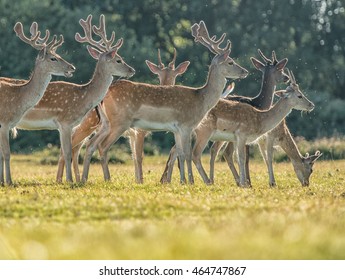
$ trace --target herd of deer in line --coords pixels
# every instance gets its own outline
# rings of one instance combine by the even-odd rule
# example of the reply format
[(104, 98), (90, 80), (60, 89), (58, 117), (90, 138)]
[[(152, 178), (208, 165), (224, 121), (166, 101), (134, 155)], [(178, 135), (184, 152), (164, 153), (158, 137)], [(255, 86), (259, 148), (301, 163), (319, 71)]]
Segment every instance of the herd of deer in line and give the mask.
[[(57, 49), (64, 41), (62, 34), (58, 40), (56, 34), (49, 42), (50, 34), (49, 30), (42, 38), (36, 21), (30, 26), (30, 38), (24, 34), (23, 26), (19, 21), (14, 27), (17, 36), (23, 41), (39, 51), (31, 78), (27, 80), (18, 80), (10, 78), (0, 78), (0, 97), (3, 105), (0, 116), (0, 184), (12, 184), (10, 165), (9, 131), (17, 128), (26, 130), (57, 129), (60, 134), (61, 148), (56, 181), (62, 182), (64, 167), (66, 171), (66, 180), (72, 182), (72, 163), (77, 181), (87, 182), (92, 153), (98, 148), (105, 180), (111, 179), (108, 167), (108, 151), (121, 135), (129, 136), (134, 161), (136, 183), (143, 183), (142, 159), (144, 138), (152, 131), (168, 131), (174, 134), (175, 144), (170, 153), (166, 168), (161, 179), (162, 183), (170, 182), (174, 163), (177, 157), (180, 171), (180, 182), (185, 183), (188, 175), (188, 182), (193, 184), (192, 160), (206, 185), (214, 182), (214, 162), (219, 151), (225, 144), (224, 156), (239, 187), (251, 186), (248, 163), (249, 157), (249, 144), (257, 142), (269, 172), (269, 185), (276, 186), (272, 165), (274, 144), (280, 145), (290, 158), (297, 176), (303, 186), (308, 186), (313, 164), (322, 154), (318, 151), (312, 155), (302, 156), (289, 131), (284, 119), (292, 109), (312, 111), (315, 105), (302, 94), (292, 72), (285, 68), (288, 59), (277, 60), (274, 50), (271, 59), (258, 50), (263, 62), (252, 57), (251, 60), (255, 68), (262, 72), (262, 81), (260, 93), (252, 98), (230, 95), (234, 83), (223, 93), (228, 79), (243, 79), (248, 75), (248, 71), (236, 63), (229, 55), (231, 51), (231, 43), (229, 39), (224, 49), (220, 47), (226, 37), (225, 32), (217, 41), (216, 36), (210, 37), (205, 22), (195, 23), (191, 29), (195, 42), (199, 42), (215, 54), (209, 67), (207, 80), (204, 86), (196, 88), (175, 85), (175, 78), (186, 71), (190, 61), (185, 61), (175, 68), (176, 50), (172, 61), (165, 67), (158, 52), (159, 64), (145, 61), (151, 71), (159, 76), (160, 86), (123, 80), (112, 81), (114, 76), (130, 78), (135, 74), (135, 70), (124, 62), (118, 51), (124, 42), (122, 38), (115, 43), (115, 31), (107, 38), (104, 15), (100, 15), (99, 26), (92, 25), (92, 15), (79, 21), (85, 36), (76, 33), (75, 38), (79, 43), (87, 43), (87, 51), (97, 62), (93, 76), (87, 84), (75, 84), (62, 81), (50, 82), (52, 75), (71, 77), (76, 68), (55, 53)], [(211, 148), (210, 171), (209, 177), (201, 164), (201, 155), (209, 140), (214, 142)], [(80, 177), (78, 162), (79, 150), (86, 141), (86, 149), (83, 171)], [(285, 90), (275, 91), (277, 83), (290, 83)], [(237, 152), (239, 168), (238, 174), (233, 161), (233, 153)], [(273, 105), (274, 95), (279, 96), (279, 100)], [(195, 136), (195, 143), (192, 148), (191, 138)], [(94, 35), (99, 36), (98, 40), (93, 39)], [(184, 167), (186, 161), (187, 174)], [(88, 139), (91, 134), (95, 135)]]

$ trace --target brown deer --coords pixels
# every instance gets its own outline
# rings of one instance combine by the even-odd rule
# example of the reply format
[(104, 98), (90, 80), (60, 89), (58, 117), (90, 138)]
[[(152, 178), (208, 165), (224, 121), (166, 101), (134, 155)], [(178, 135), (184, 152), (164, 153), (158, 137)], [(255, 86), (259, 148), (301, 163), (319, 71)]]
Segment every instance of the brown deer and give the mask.
[(128, 128), (133, 127), (149, 131), (170, 131), (174, 133), (177, 149), (177, 153), (181, 164), (180, 175), (181, 183), (185, 182), (184, 163), (187, 159), (188, 179), (190, 183), (194, 183), (191, 160), (191, 133), (210, 109), (215, 106), (221, 95), (226, 82), (226, 78), (245, 78), (249, 72), (237, 64), (229, 57), (231, 44), (229, 40), (226, 48), (220, 48), (220, 44), (225, 40), (225, 32), (218, 41), (214, 37), (210, 38), (205, 23), (201, 22), (192, 26), (192, 34), (197, 42), (202, 44), (215, 54), (211, 63), (207, 81), (205, 85), (199, 88), (180, 86), (158, 86), (127, 81), (119, 81), (110, 88), (104, 100), (105, 110), (110, 122), (110, 133), (101, 141), (97, 140), (97, 134), (93, 137), (92, 142), (86, 149), (82, 181), (87, 181), (91, 157), (97, 146), (100, 152), (102, 166), (105, 180), (110, 180), (110, 175), (107, 163), (108, 159), (107, 154), (110, 147)]
[[(64, 160), (66, 163), (66, 181), (72, 181), (71, 163), (72, 155), (72, 148), (71, 139), (72, 129), (79, 124), (86, 114), (102, 101), (109, 87), (113, 81), (113, 76), (131, 77), (135, 73), (134, 69), (126, 64), (118, 52), (123, 43), (123, 38), (119, 39), (114, 46), (115, 34), (113, 31), (109, 40), (107, 39), (104, 14), (100, 16), (100, 22), (99, 27), (91, 25), (92, 17), (90, 14), (86, 20), (79, 20), (85, 34), (84, 38), (77, 32), (75, 38), (79, 43), (88, 43), (87, 49), (89, 53), (97, 62), (94, 73), (91, 79), (88, 83), (82, 85), (78, 84), (62, 82), (53, 82), (49, 84), (42, 98), (36, 106), (27, 112), (17, 124), (17, 128), (27, 130), (58, 129), (60, 133), (60, 139)], [(93, 33), (101, 38), (97, 42), (92, 35)]]
[(24, 114), (40, 100), (44, 93), (53, 75), (71, 77), (76, 68), (73, 65), (67, 62), (58, 55), (56, 53), (57, 48), (63, 44), (63, 37), (61, 34), (58, 41), (55, 34), (52, 40), (48, 43), (50, 33), (47, 29), (45, 36), (41, 38), (41, 33), (38, 29), (38, 24), (34, 21), (30, 28), (31, 38), (25, 36), (22, 23), (18, 22), (13, 26), (17, 36), (23, 41), (39, 51), (31, 78), (27, 81), (19, 84), (10, 82), (12, 79), (6, 78), (0, 81), (0, 95), (2, 106), (0, 116), (0, 145), (1, 149), (0, 158), (0, 183), (4, 185), (4, 164), (6, 172), (6, 184), (12, 185), (10, 166), (9, 130), (14, 129)]
[[(233, 85), (230, 85), (230, 90), (226, 90), (223, 95), (223, 98), (230, 100), (243, 102), (249, 104), (254, 107), (261, 110), (268, 110), (272, 105), (274, 93), (277, 83), (288, 82), (288, 77), (284, 72), (284, 67), (288, 61), (287, 57), (278, 61), (274, 50), (272, 53), (272, 60), (267, 58), (260, 50), (257, 51), (264, 61), (262, 62), (252, 56), (251, 58), (252, 63), (256, 69), (262, 72), (262, 80), (260, 92), (257, 96), (251, 98), (249, 97), (228, 95), (229, 91), (233, 91)], [(220, 149), (224, 144), (224, 142), (215, 141), (212, 146), (211, 150), (210, 167), (210, 179), (212, 183), (214, 179), (214, 161)], [(171, 182), (174, 160), (171, 156), (175, 153), (173, 150), (170, 155), (164, 172), (161, 178), (161, 183), (167, 183)], [(232, 162), (232, 157), (228, 162), (229, 166), (235, 177), (235, 179), (238, 179), (238, 174)], [(248, 177), (247, 180), (250, 181), (248, 173), (249, 173), (248, 161), (249, 147), (247, 144), (246, 149), (247, 156), (246, 167)]]
[[(78, 162), (80, 148), (82, 147), (85, 138), (87, 137), (97, 129), (106, 133), (109, 128), (109, 121), (107, 116), (101, 108), (91, 111), (87, 116), (84, 122), (75, 129), (72, 136), (72, 157), (73, 167), (77, 182), (80, 182), (80, 176)], [(176, 50), (174, 47), (174, 55), (172, 60), (166, 67), (162, 62), (159, 48), (158, 51), (158, 66), (148, 60), (145, 61), (151, 72), (158, 75), (161, 85), (174, 85), (177, 76), (182, 75), (187, 69), (190, 63), (189, 61), (182, 62), (175, 69), (176, 54)], [(129, 136), (130, 140), (131, 149), (135, 167), (135, 177), (137, 183), (143, 183), (143, 174), (142, 170), (143, 150), (144, 140), (149, 132), (139, 129), (129, 129), (125, 134)], [(62, 157), (60, 157), (57, 175), (57, 181), (61, 181), (62, 179), (64, 165), (64, 161)], [(100, 128), (101, 124), (104, 128)]]
[(201, 162), (201, 155), (205, 147), (209, 140), (214, 141), (221, 141), (234, 142), (237, 152), (240, 171), (239, 185), (243, 187), (251, 185), (247, 180), (245, 164), (246, 156), (245, 149), (245, 145), (253, 142), (266, 133), (277, 126), (293, 109), (308, 111), (313, 110), (314, 104), (307, 99), (300, 90), (292, 72), (288, 71), (290, 80), (290, 85), (284, 90), (275, 92), (280, 98), (269, 110), (263, 111), (258, 110), (246, 103), (224, 100), (220, 100), (217, 105), (209, 112), (203, 121), (195, 130), (196, 140), (193, 151), (193, 160), (197, 168), (205, 183), (209, 184), (210, 180), (203, 168)]
[[(269, 186), (276, 186), (276, 182), (274, 177), (273, 168), (273, 155), (274, 145), (277, 144), (285, 151), (287, 155), (290, 159), (297, 177), (300, 182), (303, 186), (309, 186), (309, 180), (311, 175), (313, 171), (313, 166), (317, 159), (323, 155), (317, 150), (314, 155), (309, 155), (308, 153), (304, 156), (302, 156), (288, 128), (285, 119), (276, 127), (259, 140), (259, 144), (260, 150), (268, 169), (269, 177)], [(232, 155), (232, 152), (228, 153)]]

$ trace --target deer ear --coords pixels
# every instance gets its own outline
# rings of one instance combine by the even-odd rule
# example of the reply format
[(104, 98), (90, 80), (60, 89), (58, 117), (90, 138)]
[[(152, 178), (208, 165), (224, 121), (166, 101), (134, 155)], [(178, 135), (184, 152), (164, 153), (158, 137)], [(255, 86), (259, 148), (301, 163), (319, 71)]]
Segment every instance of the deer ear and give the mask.
[(98, 60), (100, 56), (101, 52), (92, 47), (88, 45), (87, 48), (87, 49), (89, 53), (94, 59)]
[(153, 63), (148, 60), (145, 60), (145, 62), (152, 73), (157, 74), (161, 73), (160, 72), (160, 68), (157, 65)]
[(186, 61), (181, 63), (176, 67), (175, 71), (177, 74), (178, 75), (182, 75), (187, 69), (190, 63), (189, 61)]
[(224, 63), (228, 58), (231, 51), (232, 50), (228, 50), (223, 53), (224, 54), (219, 55), (218, 61), (220, 62), (218, 63)]
[(286, 65), (288, 61), (288, 60), (289, 59), (285, 58), (281, 60), (276, 64), (277, 71), (278, 70), (282, 70)]
[(252, 63), (256, 69), (261, 71), (265, 66), (264, 64), (255, 58), (253, 57), (249, 58), (251, 59)]

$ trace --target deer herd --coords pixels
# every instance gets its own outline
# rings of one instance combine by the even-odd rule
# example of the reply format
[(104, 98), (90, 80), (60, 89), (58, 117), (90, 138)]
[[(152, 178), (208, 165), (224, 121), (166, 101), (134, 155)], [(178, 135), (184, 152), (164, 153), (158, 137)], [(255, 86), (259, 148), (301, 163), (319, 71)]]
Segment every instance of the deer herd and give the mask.
[[(205, 84), (198, 88), (175, 85), (175, 78), (186, 71), (190, 63), (186, 61), (175, 67), (176, 49), (172, 60), (167, 67), (163, 64), (158, 49), (158, 65), (145, 61), (150, 70), (159, 77), (160, 85), (134, 82), (123, 79), (112, 80), (114, 76), (129, 78), (135, 74), (135, 70), (127, 64), (118, 53), (123, 43), (123, 39), (118, 39), (114, 45), (116, 32), (112, 32), (110, 38), (106, 35), (105, 17), (101, 14), (98, 26), (92, 24), (92, 16), (79, 20), (84, 36), (76, 32), (75, 39), (81, 43), (86, 43), (88, 52), (97, 62), (92, 78), (85, 84), (76, 84), (62, 81), (50, 82), (52, 75), (71, 77), (76, 68), (55, 53), (57, 48), (63, 44), (65, 38), (54, 35), (51, 40), (49, 30), (42, 38), (36, 22), (32, 23), (29, 38), (24, 33), (23, 26), (19, 21), (14, 27), (15, 34), (23, 41), (39, 51), (33, 72), (29, 80), (20, 80), (9, 78), (0, 78), (0, 96), (3, 104), (0, 116), (0, 183), (11, 185), (9, 130), (16, 134), (16, 129), (33, 130), (56, 129), (60, 132), (61, 150), (56, 181), (62, 182), (64, 168), (66, 172), (66, 181), (73, 182), (72, 167), (77, 182), (87, 182), (91, 158), (94, 152), (98, 149), (105, 180), (111, 180), (108, 165), (108, 152), (112, 145), (122, 136), (129, 136), (134, 162), (136, 183), (143, 183), (143, 171), (142, 166), (144, 139), (151, 131), (168, 131), (174, 133), (175, 145), (171, 150), (167, 164), (161, 179), (161, 183), (170, 183), (174, 164), (177, 158), (181, 183), (194, 183), (192, 165), (193, 161), (205, 184), (212, 184), (215, 180), (214, 172), (215, 160), (220, 150), (224, 147), (224, 156), (238, 186), (243, 187), (252, 186), (249, 174), (249, 145), (257, 143), (268, 169), (270, 186), (276, 186), (273, 170), (273, 147), (277, 144), (282, 147), (290, 159), (297, 177), (303, 186), (308, 186), (313, 164), (322, 154), (318, 151), (313, 155), (302, 156), (287, 127), (285, 118), (292, 110), (311, 111), (315, 105), (306, 98), (300, 89), (292, 72), (285, 68), (288, 58), (278, 60), (274, 51), (269, 59), (258, 49), (262, 61), (252, 57), (251, 61), (255, 68), (262, 72), (261, 89), (256, 97), (250, 98), (231, 94), (233, 83), (224, 91), (228, 79), (243, 79), (248, 75), (248, 71), (236, 63), (230, 56), (231, 43), (228, 39), (225, 48), (219, 47), (225, 40), (225, 32), (217, 41), (216, 36), (210, 37), (205, 22), (196, 23), (190, 28), (194, 41), (203, 45), (214, 54)], [(201, 156), (209, 141), (213, 142), (210, 151), (210, 171), (209, 176), (202, 166)], [(83, 171), (80, 175), (78, 161), (80, 149), (85, 142), (86, 146)], [(277, 83), (289, 83), (285, 90), (276, 90)], [(239, 173), (233, 160), (235, 150), (238, 158)], [(274, 96), (280, 97), (277, 102), (273, 104)]]

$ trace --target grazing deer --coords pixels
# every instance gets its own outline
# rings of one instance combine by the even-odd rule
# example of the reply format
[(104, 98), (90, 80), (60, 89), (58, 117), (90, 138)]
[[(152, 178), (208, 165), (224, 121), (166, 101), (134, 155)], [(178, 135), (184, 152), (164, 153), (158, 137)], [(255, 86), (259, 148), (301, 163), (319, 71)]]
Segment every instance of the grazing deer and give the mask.
[[(100, 131), (104, 131), (109, 129), (109, 120), (104, 110), (98, 109), (99, 116), (96, 110), (91, 111), (87, 116), (84, 122), (75, 129), (72, 136), (72, 157), (73, 167), (77, 182), (80, 182), (80, 176), (78, 162), (80, 148), (82, 147), (85, 138), (87, 137), (97, 129)], [(155, 64), (147, 60), (145, 61), (151, 72), (158, 75), (161, 85), (174, 85), (177, 76), (182, 75), (187, 69), (190, 63), (189, 61), (182, 62), (175, 69), (176, 53), (176, 49), (174, 49), (174, 55), (172, 60), (167, 67), (163, 64), (161, 58), (160, 51), (158, 48), (158, 65)], [(129, 137), (135, 168), (135, 177), (137, 183), (143, 183), (142, 161), (143, 157), (143, 150), (144, 140), (149, 132), (139, 129), (129, 129), (126, 133)], [(60, 158), (59, 163), (57, 177), (57, 181), (62, 181), (64, 162), (63, 158)], [(105, 126), (103, 128), (99, 128), (100, 124)], [(106, 110), (107, 107), (103, 109)], [(110, 133), (106, 131), (105, 133)]]
[[(105, 28), (105, 20), (104, 15), (100, 15), (100, 23), (99, 27), (91, 25), (92, 16), (90, 14), (85, 21), (81, 19), (79, 22), (84, 31), (85, 35), (84, 38), (77, 32), (74, 39), (81, 43), (88, 43), (87, 49), (89, 53), (97, 62), (94, 73), (91, 80), (87, 83), (81, 85), (72, 83), (60, 82), (54, 82), (50, 83), (42, 98), (37, 105), (26, 113), (17, 125), (17, 128), (27, 130), (58, 129), (60, 133), (60, 139), (64, 160), (66, 163), (66, 181), (72, 181), (71, 163), (72, 153), (71, 136), (73, 128), (79, 124), (86, 114), (102, 101), (107, 91), (113, 80), (113, 76), (131, 77), (135, 73), (134, 69), (126, 64), (122, 58), (117, 53), (123, 43), (123, 38), (119, 39), (114, 46), (115, 35), (114, 31), (108, 41)], [(101, 38), (97, 41), (92, 38), (92, 32)]]
[(291, 71), (288, 71), (290, 80), (290, 85), (284, 90), (274, 92), (281, 98), (269, 110), (263, 111), (258, 110), (246, 103), (224, 100), (220, 100), (216, 106), (210, 111), (199, 126), (195, 129), (196, 141), (193, 150), (193, 160), (197, 168), (205, 183), (209, 184), (210, 180), (203, 168), (201, 162), (201, 155), (205, 147), (209, 140), (214, 141), (228, 141), (235, 142), (240, 170), (239, 186), (245, 187), (249, 185), (246, 174), (245, 161), (245, 145), (253, 142), (266, 133), (278, 125), (290, 112), (293, 109), (309, 111), (313, 110), (314, 104), (307, 99), (300, 90)]
[(45, 37), (41, 38), (41, 33), (38, 29), (38, 24), (34, 21), (30, 28), (31, 37), (29, 39), (24, 33), (22, 23), (18, 22), (13, 26), (17, 36), (23, 41), (39, 51), (33, 72), (29, 81), (19, 84), (11, 83), (11, 79), (6, 78), (0, 82), (0, 96), (2, 107), (0, 111), (0, 145), (1, 149), (0, 158), (0, 184), (4, 184), (4, 164), (6, 171), (6, 184), (12, 184), (10, 164), (9, 130), (14, 129), (24, 114), (40, 100), (53, 75), (71, 77), (76, 68), (56, 54), (57, 48), (63, 44), (63, 37), (61, 34), (58, 41), (55, 34), (52, 40), (48, 43), (50, 33), (47, 29)]
[[(267, 110), (272, 106), (273, 98), (277, 83), (286, 82), (288, 81), (288, 77), (284, 72), (284, 67), (288, 61), (287, 57), (278, 61), (274, 50), (272, 53), (272, 60), (267, 58), (259, 49), (258, 51), (259, 55), (261, 56), (264, 62), (262, 62), (252, 56), (251, 61), (255, 68), (262, 72), (262, 79), (261, 88), (259, 94), (252, 98), (248, 97), (228, 95), (229, 91), (232, 91), (234, 85), (230, 85), (228, 89), (223, 94), (223, 98), (230, 100), (243, 102), (249, 104), (254, 107), (261, 110)], [(210, 169), (210, 179), (213, 184), (214, 178), (214, 162), (217, 155), (224, 142), (215, 141), (212, 146), (211, 150)], [(161, 178), (161, 183), (167, 183), (171, 182), (172, 170), (173, 172), (174, 158), (171, 156), (175, 153), (173, 149), (169, 156), (169, 158), (165, 170)], [(236, 179), (239, 177), (233, 164), (231, 164), (232, 158), (227, 162)], [(246, 162), (247, 176), (249, 171), (248, 165), (249, 145), (246, 146), (247, 160)]]
[(215, 54), (210, 66), (208, 77), (205, 85), (199, 88), (180, 86), (158, 86), (127, 81), (119, 81), (110, 88), (104, 100), (105, 109), (110, 122), (110, 133), (101, 141), (97, 142), (97, 134), (92, 138), (96, 140), (86, 148), (82, 181), (87, 181), (91, 157), (98, 144), (105, 181), (110, 179), (107, 154), (110, 147), (128, 128), (133, 127), (149, 131), (170, 131), (174, 133), (178, 156), (181, 164), (180, 175), (181, 183), (185, 182), (184, 163), (187, 159), (188, 179), (190, 183), (194, 183), (191, 160), (191, 133), (210, 109), (215, 106), (221, 95), (226, 82), (226, 78), (245, 78), (249, 72), (237, 64), (229, 57), (231, 45), (229, 39), (226, 48), (220, 48), (220, 44), (225, 40), (225, 32), (218, 41), (214, 37), (210, 38), (205, 23), (201, 22), (192, 26), (192, 34), (197, 42), (202, 44)]
[(292, 137), (284, 119), (277, 127), (272, 130), (259, 140), (259, 146), (260, 150), (268, 169), (269, 177), (269, 186), (276, 186), (276, 182), (274, 177), (273, 168), (273, 155), (274, 145), (277, 144), (285, 151), (287, 155), (290, 159), (297, 177), (300, 182), (303, 186), (309, 186), (309, 179), (313, 171), (313, 166), (315, 162), (323, 154), (318, 151), (313, 155), (306, 154), (306, 156), (302, 156), (298, 149), (296, 144)]

